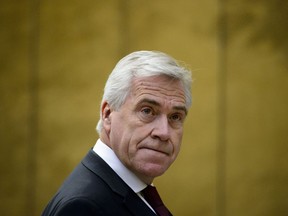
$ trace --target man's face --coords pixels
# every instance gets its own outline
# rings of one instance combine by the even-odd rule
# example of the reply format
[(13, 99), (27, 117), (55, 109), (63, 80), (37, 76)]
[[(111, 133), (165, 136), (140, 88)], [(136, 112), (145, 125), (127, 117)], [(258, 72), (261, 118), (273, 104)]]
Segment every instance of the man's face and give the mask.
[(176, 158), (179, 152), (182, 138), (183, 128), (183, 123), (187, 113), (185, 105), (185, 97), (183, 88), (181, 84), (178, 80), (174, 80), (165, 76), (152, 76), (154, 77), (135, 78), (132, 83), (131, 93), (118, 111), (111, 110), (110, 117), (110, 124), (108, 128), (108, 145), (113, 149), (115, 153), (125, 166), (137, 175), (143, 181), (147, 183), (151, 183), (153, 178), (163, 174), (173, 162)]

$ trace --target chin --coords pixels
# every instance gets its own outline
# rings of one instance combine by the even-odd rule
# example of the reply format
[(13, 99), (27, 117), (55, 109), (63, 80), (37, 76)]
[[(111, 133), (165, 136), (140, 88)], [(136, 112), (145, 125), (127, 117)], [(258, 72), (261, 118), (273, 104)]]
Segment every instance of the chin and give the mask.
[(147, 163), (145, 167), (142, 167), (142, 173), (146, 176), (150, 176), (148, 177), (154, 178), (160, 176), (164, 174), (168, 168), (168, 167), (162, 165), (156, 164), (151, 164), (147, 165)]

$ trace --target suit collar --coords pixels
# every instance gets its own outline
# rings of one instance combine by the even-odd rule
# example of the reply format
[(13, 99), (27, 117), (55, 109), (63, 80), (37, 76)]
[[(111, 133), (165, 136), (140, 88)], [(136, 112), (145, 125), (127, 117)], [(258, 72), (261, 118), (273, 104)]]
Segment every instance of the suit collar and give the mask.
[(88, 169), (101, 178), (107, 183), (112, 190), (122, 196), (126, 194), (128, 189), (129, 189), (129, 186), (125, 184), (121, 178), (114, 172), (104, 160), (92, 150), (90, 150), (86, 156), (82, 161), (82, 164), (88, 168)]
[(123, 200), (123, 204), (127, 206), (127, 207), (134, 215), (141, 216), (155, 216), (155, 214), (141, 199), (114, 171), (110, 168), (108, 164), (106, 164), (104, 160), (91, 149), (86, 156), (82, 161), (82, 164), (108, 184), (112, 191), (116, 193), (121, 196)]
[(104, 143), (99, 139), (98, 139), (94, 147), (93, 146), (93, 151), (101, 157), (117, 174), (135, 193), (138, 193), (148, 186), (143, 182), (130, 170), (125, 166), (123, 164), (119, 159), (113, 150)]

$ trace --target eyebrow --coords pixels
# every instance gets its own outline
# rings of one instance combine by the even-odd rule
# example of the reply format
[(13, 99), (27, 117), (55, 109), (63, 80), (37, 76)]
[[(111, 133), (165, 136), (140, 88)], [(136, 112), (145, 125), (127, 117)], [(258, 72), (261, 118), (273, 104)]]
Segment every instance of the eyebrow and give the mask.
[[(138, 102), (138, 104), (146, 103), (156, 106), (160, 107), (161, 105), (160, 103), (155, 100), (146, 98), (143, 99)], [(187, 114), (188, 112), (186, 107), (184, 106), (173, 106), (173, 109), (181, 111), (184, 111), (187, 116)]]

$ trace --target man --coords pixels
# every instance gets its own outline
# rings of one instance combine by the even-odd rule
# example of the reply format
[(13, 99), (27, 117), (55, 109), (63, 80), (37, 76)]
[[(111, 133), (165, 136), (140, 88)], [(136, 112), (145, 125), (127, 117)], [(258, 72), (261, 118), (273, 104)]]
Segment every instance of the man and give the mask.
[[(109, 216), (127, 216), (138, 215), (143, 216), (172, 215), (162, 203), (152, 183), (154, 178), (163, 174), (174, 161), (179, 153), (183, 130), (183, 123), (187, 115), (188, 110), (191, 105), (191, 72), (180, 66), (174, 59), (163, 53), (151, 51), (140, 51), (132, 53), (120, 60), (109, 77), (106, 84), (100, 110), (100, 118), (97, 127), (100, 138), (95, 145), (67, 179), (43, 212), (43, 216), (55, 216), (73, 215), (90, 216), (94, 215)], [(152, 202), (158, 196), (157, 204)]]

